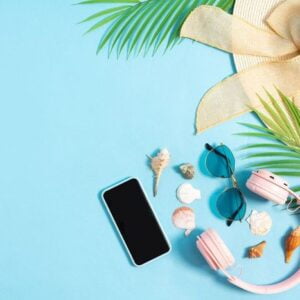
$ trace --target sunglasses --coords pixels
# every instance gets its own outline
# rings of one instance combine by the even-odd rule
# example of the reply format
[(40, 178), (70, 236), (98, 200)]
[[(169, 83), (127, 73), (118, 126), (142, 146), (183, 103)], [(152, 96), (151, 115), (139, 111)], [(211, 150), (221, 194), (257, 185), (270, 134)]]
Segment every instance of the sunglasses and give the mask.
[(229, 226), (235, 221), (242, 221), (246, 213), (246, 200), (238, 185), (238, 183), (234, 175), (235, 167), (235, 159), (230, 149), (226, 146), (221, 144), (220, 146), (214, 147), (206, 143), (205, 148), (209, 151), (206, 158), (206, 167), (209, 172), (212, 176), (223, 178), (230, 178), (232, 183), (232, 187), (227, 189), (219, 195), (216, 204), (217, 209), (220, 215), (227, 220), (227, 225)]

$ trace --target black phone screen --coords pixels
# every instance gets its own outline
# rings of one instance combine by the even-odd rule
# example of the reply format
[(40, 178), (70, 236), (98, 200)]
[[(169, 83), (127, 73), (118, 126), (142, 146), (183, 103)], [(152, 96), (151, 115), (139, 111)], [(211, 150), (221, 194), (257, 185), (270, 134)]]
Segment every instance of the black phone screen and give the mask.
[(103, 197), (118, 228), (136, 265), (141, 265), (169, 251), (170, 247), (160, 226), (150, 206), (138, 180), (133, 178), (104, 192)]

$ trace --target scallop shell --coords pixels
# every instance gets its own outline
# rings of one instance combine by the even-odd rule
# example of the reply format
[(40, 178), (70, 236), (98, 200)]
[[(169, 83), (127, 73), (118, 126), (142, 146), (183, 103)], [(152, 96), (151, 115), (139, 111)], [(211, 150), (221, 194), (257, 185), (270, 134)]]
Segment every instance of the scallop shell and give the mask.
[(300, 226), (297, 227), (297, 228), (290, 233), (286, 240), (285, 245), (285, 262), (288, 263), (290, 262), (294, 251), (300, 246)]
[(173, 223), (177, 228), (186, 230), (185, 233), (186, 236), (190, 234), (192, 230), (196, 227), (195, 220), (195, 214), (193, 210), (191, 208), (182, 206), (184, 207), (182, 207), (177, 208), (173, 213), (172, 218)]
[(179, 168), (183, 177), (187, 179), (192, 179), (194, 177), (195, 173), (195, 169), (193, 165), (189, 163), (186, 163), (181, 165), (180, 164)]
[(195, 188), (190, 184), (188, 183), (184, 183), (179, 186), (177, 190), (177, 199), (183, 203), (188, 204), (192, 203), (194, 200), (202, 198), (201, 197), (201, 191)]
[(267, 241), (262, 241), (262, 242), (250, 248), (248, 252), (248, 257), (251, 258), (258, 258), (262, 257), (263, 253), (267, 243), (265, 242)]
[(260, 235), (262, 236), (267, 234), (270, 230), (272, 226), (272, 220), (269, 214), (266, 212), (265, 211), (259, 212), (255, 210), (253, 210), (250, 215), (247, 219), (248, 224), (249, 222), (251, 232), (255, 235)]

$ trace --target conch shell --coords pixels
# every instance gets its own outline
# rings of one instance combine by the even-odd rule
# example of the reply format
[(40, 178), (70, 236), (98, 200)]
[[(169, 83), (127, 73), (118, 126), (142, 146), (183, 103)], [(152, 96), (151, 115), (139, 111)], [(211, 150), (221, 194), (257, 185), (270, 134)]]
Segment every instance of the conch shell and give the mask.
[(192, 179), (194, 177), (195, 173), (195, 169), (193, 165), (189, 163), (186, 163), (181, 165), (180, 164), (179, 168), (183, 177), (187, 179)]
[(267, 243), (265, 242), (267, 241), (262, 241), (262, 242), (250, 248), (248, 252), (248, 257), (251, 258), (258, 258), (262, 257), (263, 253)]
[(186, 204), (189, 204), (193, 202), (194, 200), (202, 198), (201, 197), (201, 191), (195, 188), (190, 184), (188, 183), (184, 183), (179, 186), (177, 190), (177, 199), (182, 202)]
[(193, 210), (191, 208), (183, 206), (178, 208), (173, 212), (172, 219), (173, 223), (177, 228), (181, 229), (185, 229), (185, 235), (188, 236), (196, 226), (195, 221), (195, 214)]
[(155, 197), (157, 194), (158, 186), (161, 175), (163, 170), (166, 168), (169, 163), (170, 159), (170, 155), (168, 150), (167, 149), (163, 149), (154, 157), (148, 156), (151, 161), (151, 167), (154, 173), (154, 182), (153, 193)]
[(288, 263), (290, 262), (294, 251), (299, 247), (300, 243), (300, 226), (297, 227), (297, 228), (290, 233), (285, 242), (285, 262)]
[(247, 221), (249, 224), (251, 231), (254, 235), (260, 235), (262, 236), (267, 234), (270, 230), (272, 226), (272, 220), (270, 216), (267, 212), (261, 211), (263, 212), (259, 212), (255, 210), (253, 210), (250, 215), (247, 219)]

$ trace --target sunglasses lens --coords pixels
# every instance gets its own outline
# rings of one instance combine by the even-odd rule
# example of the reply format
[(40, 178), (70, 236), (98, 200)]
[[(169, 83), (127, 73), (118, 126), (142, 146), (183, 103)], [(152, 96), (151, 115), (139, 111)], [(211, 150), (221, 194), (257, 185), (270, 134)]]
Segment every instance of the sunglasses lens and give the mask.
[(213, 175), (217, 177), (229, 178), (233, 174), (235, 167), (235, 160), (233, 155), (231, 151), (227, 146), (223, 145), (222, 145), (215, 148), (208, 153), (206, 161), (206, 166), (209, 172)]
[(240, 190), (236, 188), (230, 188), (222, 193), (219, 197), (217, 201), (217, 208), (219, 212), (222, 216), (228, 220), (235, 220), (233, 221), (241, 220), (244, 218), (246, 211), (246, 203)]

